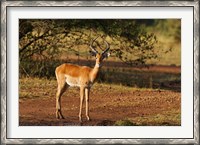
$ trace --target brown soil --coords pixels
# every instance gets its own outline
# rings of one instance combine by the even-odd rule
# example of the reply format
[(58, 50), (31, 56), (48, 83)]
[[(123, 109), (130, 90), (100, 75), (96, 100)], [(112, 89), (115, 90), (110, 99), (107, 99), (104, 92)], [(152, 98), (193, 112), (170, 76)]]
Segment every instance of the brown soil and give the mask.
[(153, 116), (160, 115), (165, 116), (164, 121), (160, 122), (149, 120), (142, 125), (181, 125), (180, 123), (174, 122), (174, 119), (170, 120), (171, 116), (173, 116), (173, 112), (180, 114), (181, 98), (180, 92), (167, 91), (161, 90), (152, 90), (148, 89), (144, 90), (134, 90), (126, 92), (118, 93), (116, 91), (112, 91), (112, 86), (109, 90), (100, 93), (91, 90), (90, 103), (90, 115), (91, 121), (87, 121), (85, 115), (85, 108), (83, 108), (82, 115), (83, 121), (81, 124), (78, 119), (79, 107), (79, 98), (78, 94), (74, 95), (65, 93), (62, 97), (62, 111), (65, 119), (56, 119), (55, 114), (55, 97), (51, 96), (30, 98), (21, 98), (19, 102), (19, 124), (22, 126), (75, 126), (79, 125), (88, 126), (102, 126), (113, 125), (118, 120), (130, 119), (137, 124), (140, 123), (138, 118), (144, 122), (143, 118), (144, 119)]

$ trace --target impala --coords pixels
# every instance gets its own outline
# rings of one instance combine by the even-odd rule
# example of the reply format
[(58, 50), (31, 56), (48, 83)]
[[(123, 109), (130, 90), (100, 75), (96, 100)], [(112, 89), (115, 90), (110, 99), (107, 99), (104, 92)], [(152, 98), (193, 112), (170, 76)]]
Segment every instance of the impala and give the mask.
[(93, 47), (93, 43), (95, 42), (98, 37), (97, 37), (91, 41), (90, 46), (91, 51), (90, 52), (92, 55), (96, 57), (96, 61), (95, 66), (91, 68), (87, 66), (81, 66), (68, 63), (63, 64), (57, 67), (55, 71), (57, 81), (58, 85), (56, 96), (56, 118), (60, 119), (60, 118), (64, 119), (61, 109), (61, 98), (62, 94), (66, 91), (67, 88), (75, 86), (80, 88), (80, 101), (79, 120), (81, 123), (82, 119), (82, 108), (84, 97), (85, 95), (86, 107), (86, 116), (87, 120), (90, 120), (88, 109), (89, 109), (89, 97), (90, 89), (95, 81), (96, 79), (101, 66), (101, 62), (111, 54), (108, 52), (110, 47), (108, 43), (104, 40), (105, 45), (106, 43), (106, 49), (101, 53), (100, 53)]

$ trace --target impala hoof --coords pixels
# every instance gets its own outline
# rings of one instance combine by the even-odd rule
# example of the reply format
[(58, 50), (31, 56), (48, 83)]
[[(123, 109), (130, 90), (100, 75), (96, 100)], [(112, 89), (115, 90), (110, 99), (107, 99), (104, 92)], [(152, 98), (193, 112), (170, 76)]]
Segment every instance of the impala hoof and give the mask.
[(62, 116), (64, 115), (56, 115), (56, 118), (59, 119), (66, 119)]
[(79, 122), (82, 122), (82, 118), (80, 116), (79, 118)]
[(91, 120), (89, 116), (86, 116), (87, 120), (90, 121)]

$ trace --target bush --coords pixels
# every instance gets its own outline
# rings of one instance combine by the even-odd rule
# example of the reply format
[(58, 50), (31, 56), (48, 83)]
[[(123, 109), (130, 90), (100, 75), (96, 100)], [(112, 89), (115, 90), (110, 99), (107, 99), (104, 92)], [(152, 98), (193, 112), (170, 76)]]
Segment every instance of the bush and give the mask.
[(41, 77), (48, 78), (55, 77), (55, 68), (61, 64), (59, 61), (49, 61), (45, 60), (37, 61), (29, 60), (25, 60), (27, 61), (21, 61), (19, 66), (20, 77), (25, 76)]

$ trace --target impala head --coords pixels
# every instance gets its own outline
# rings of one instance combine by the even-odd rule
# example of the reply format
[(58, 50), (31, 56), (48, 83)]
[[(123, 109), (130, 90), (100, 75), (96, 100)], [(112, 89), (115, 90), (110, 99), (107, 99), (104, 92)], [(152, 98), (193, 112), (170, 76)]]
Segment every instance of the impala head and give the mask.
[(95, 41), (99, 36), (97, 37), (91, 41), (90, 47), (91, 49), (90, 53), (94, 56), (96, 57), (96, 66), (97, 64), (100, 68), (101, 64), (101, 63), (104, 59), (109, 57), (110, 55), (110, 53), (108, 52), (110, 48), (110, 47), (107, 41), (105, 39), (104, 42), (106, 45), (106, 49), (101, 53), (98, 52), (93, 46), (93, 44)]

